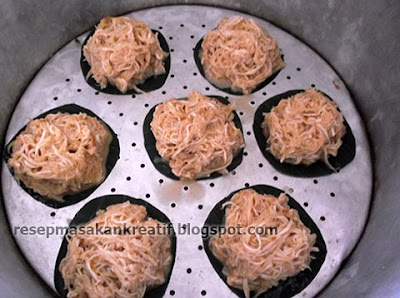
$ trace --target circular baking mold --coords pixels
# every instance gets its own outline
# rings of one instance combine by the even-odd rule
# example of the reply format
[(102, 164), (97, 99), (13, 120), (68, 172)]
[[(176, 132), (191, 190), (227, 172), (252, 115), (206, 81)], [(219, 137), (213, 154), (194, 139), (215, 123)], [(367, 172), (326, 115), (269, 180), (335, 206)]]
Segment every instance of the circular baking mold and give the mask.
[[(269, 185), (285, 191), (299, 203), (318, 227), (325, 241), (327, 252), (325, 260), (315, 278), (299, 293), (299, 297), (313, 297), (325, 287), (338, 271), (342, 262), (350, 253), (358, 241), (366, 222), (372, 192), (372, 171), (369, 147), (363, 124), (347, 89), (333, 69), (316, 53), (295, 37), (264, 20), (231, 10), (204, 6), (182, 5), (159, 7), (129, 13), (128, 16), (144, 21), (161, 32), (168, 42), (171, 56), (171, 69), (165, 84), (159, 89), (143, 94), (112, 95), (94, 90), (84, 79), (80, 65), (81, 46), (88, 33), (83, 34), (59, 50), (43, 67), (31, 82), (19, 101), (11, 118), (6, 135), (6, 144), (31, 119), (50, 109), (73, 103), (88, 109), (109, 124), (118, 137), (120, 144), (120, 158), (106, 180), (87, 198), (75, 204), (56, 210), (35, 200), (18, 185), (3, 161), (1, 180), (4, 202), (12, 232), (23, 254), (46, 283), (55, 290), (54, 277), (54, 265), (64, 235), (31, 235), (21, 232), (21, 227), (46, 227), (67, 226), (81, 207), (94, 198), (116, 193), (144, 199), (169, 217), (177, 234), (176, 260), (166, 292), (166, 296), (215, 297), (238, 297), (225, 284), (211, 265), (204, 250), (201, 235), (186, 232), (182, 233), (182, 225), (202, 227), (212, 208), (229, 193), (240, 188), (261, 184)], [(220, 18), (241, 15), (259, 22), (277, 40), (285, 56), (286, 66), (272, 82), (255, 93), (241, 96), (229, 95), (229, 101), (235, 105), (242, 124), (246, 146), (241, 164), (227, 176), (191, 182), (174, 180), (163, 175), (153, 166), (145, 148), (142, 128), (146, 116), (151, 108), (171, 97), (180, 98), (187, 97), (191, 89), (195, 89), (204, 94), (212, 94), (226, 97), (226, 93), (214, 87), (200, 75), (193, 58), (193, 51), (198, 40), (217, 25)], [(334, 99), (350, 126), (356, 141), (356, 154), (353, 160), (338, 173), (315, 178), (295, 177), (280, 173), (266, 160), (258, 147), (252, 128), (256, 108), (267, 99), (290, 90), (310, 88), (320, 89)], [(178, 11), (180, 17), (171, 17)]]

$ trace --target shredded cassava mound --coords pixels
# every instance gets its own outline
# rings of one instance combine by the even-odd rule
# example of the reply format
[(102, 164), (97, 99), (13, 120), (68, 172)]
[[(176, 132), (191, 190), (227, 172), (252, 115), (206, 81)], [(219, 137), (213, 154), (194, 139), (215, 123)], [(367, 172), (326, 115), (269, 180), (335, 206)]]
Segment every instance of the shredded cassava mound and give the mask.
[(225, 210), (225, 227), (235, 227), (239, 225), (244, 229), (251, 227), (277, 227), (277, 235), (263, 234), (251, 234), (241, 235), (237, 233), (216, 235), (210, 239), (210, 248), (213, 253), (224, 265), (222, 273), (227, 276), (228, 285), (244, 290), (246, 298), (250, 297), (250, 292), (255, 291), (257, 296), (274, 286), (278, 285), (279, 281), (287, 279), (308, 268), (312, 260), (311, 252), (315, 252), (319, 249), (315, 247), (316, 235), (311, 233), (309, 229), (301, 222), (298, 212), (288, 206), (288, 197), (282, 193), (278, 198), (271, 195), (262, 195), (251, 189), (245, 189), (235, 194), (232, 199), (224, 204)]
[(235, 16), (230, 18), (223, 18), (219, 23), (217, 28), (206, 34), (202, 43), (202, 47), (200, 55), (206, 78), (220, 88), (230, 88), (235, 91), (240, 91), (246, 94), (250, 93), (255, 88), (273, 74), (283, 68), (285, 64), (281, 57), (281, 54), (276, 40), (270, 37), (268, 33), (258, 24), (251, 19), (245, 20), (239, 16)]
[(303, 164), (308, 165), (322, 159), (330, 168), (335, 169), (329, 164), (328, 159), (330, 155), (336, 156), (342, 143), (341, 139), (344, 135), (346, 131), (343, 117), (335, 103), (320, 92), (312, 89), (308, 89), (287, 99), (281, 100), (277, 106), (272, 108), (270, 112), (265, 114), (263, 123), (264, 135), (268, 138), (267, 141), (271, 153), (282, 162), (286, 162), (294, 164)]
[(193, 90), (189, 95), (188, 100), (180, 100), (172, 98), (157, 106), (151, 124), (151, 129), (155, 137), (157, 150), (161, 156), (168, 162), (174, 174), (179, 177), (189, 179), (194, 179), (206, 176), (214, 172), (219, 171), (226, 174), (226, 169), (231, 163), (234, 157), (240, 149), (244, 147), (244, 141), (240, 129), (236, 128), (234, 122), (234, 105), (225, 105), (217, 100), (205, 96)]
[(124, 94), (129, 88), (141, 92), (136, 86), (144, 82), (145, 79), (152, 76), (156, 76), (165, 72), (163, 60), (168, 56), (161, 48), (156, 34), (152, 32), (148, 25), (140, 21), (126, 17), (106, 17), (101, 20), (94, 33), (90, 38), (83, 49), (84, 56), (91, 67), (88, 76), (92, 75), (96, 82), (100, 84), (101, 88), (105, 88), (109, 84), (115, 86)]
[[(65, 283), (69, 298), (82, 297), (130, 297), (143, 297), (147, 289), (160, 285), (164, 283), (171, 268), (172, 261), (171, 248), (171, 240), (169, 235), (160, 234), (150, 235), (136, 232), (129, 235), (112, 234), (108, 235), (85, 235), (80, 233), (69, 238), (67, 254), (60, 264), (59, 268)], [(100, 227), (109, 228), (113, 230), (118, 227), (123, 231), (124, 227), (145, 227), (148, 231), (164, 224), (147, 216), (145, 207), (126, 202), (121, 204), (111, 205), (105, 210), (98, 211), (95, 218), (85, 225), (85, 229)]]
[(30, 121), (27, 126), (10, 145), (11, 157), (8, 161), (8, 167), (13, 170), (15, 179), (22, 182), (29, 188), (40, 194), (49, 198), (61, 201), (64, 195), (76, 193), (101, 183), (105, 178), (106, 172), (105, 165), (112, 137), (109, 131), (99, 120), (84, 113), (77, 114), (57, 113), (48, 115), (44, 118)]

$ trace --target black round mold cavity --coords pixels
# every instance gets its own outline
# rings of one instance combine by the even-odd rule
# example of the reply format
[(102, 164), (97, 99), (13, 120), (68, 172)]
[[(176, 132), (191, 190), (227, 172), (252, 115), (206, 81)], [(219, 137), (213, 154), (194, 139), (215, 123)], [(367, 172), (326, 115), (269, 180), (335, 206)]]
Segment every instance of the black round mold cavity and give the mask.
[[(208, 80), (207, 79), (205, 75), (203, 66), (201, 62), (200, 53), (200, 52), (202, 48), (202, 43), (204, 38), (201, 38), (196, 45), (193, 52), (194, 56), (194, 60), (197, 67), (202, 76), (211, 84), (216, 88), (220, 90), (229, 94), (236, 95), (243, 95), (243, 92), (239, 91), (235, 91), (230, 88), (220, 88)], [(263, 88), (271, 82), (277, 77), (281, 70), (279, 70), (267, 78), (253, 89), (249, 94), (254, 93), (259, 90)], [(282, 59), (285, 58), (283, 57), (285, 56), (281, 55)]]
[[(98, 210), (105, 210), (108, 206), (123, 203), (127, 201), (133, 204), (140, 205), (145, 207), (149, 218), (152, 218), (166, 224), (170, 227), (168, 230), (171, 234), (171, 245), (172, 261), (169, 273), (164, 284), (147, 290), (144, 296), (148, 298), (161, 297), (164, 295), (170, 279), (172, 270), (175, 262), (176, 252), (176, 235), (170, 220), (166, 215), (149, 203), (141, 199), (138, 199), (123, 195), (107, 195), (92, 200), (82, 207), (76, 214), (69, 226), (69, 229), (73, 229), (85, 224), (94, 218)], [(59, 270), (60, 263), (66, 256), (68, 246), (67, 235), (64, 236), (56, 261), (54, 273), (54, 283), (57, 291), (60, 297), (67, 297), (68, 291), (64, 287), (64, 281)]]
[[(170, 70), (171, 62), (171, 56), (169, 52), (169, 47), (165, 38), (159, 31), (152, 29), (152, 32), (157, 35), (158, 40), (163, 51), (168, 53), (168, 55), (164, 61), (165, 73), (156, 76), (152, 76), (148, 78), (141, 84), (137, 85), (137, 88), (146, 92), (157, 90), (163, 86), (168, 76)], [(123, 93), (117, 88), (109, 83), (103, 90), (91, 75), (86, 81), (87, 75), (91, 68), (84, 56), (83, 52), (83, 48), (86, 44), (89, 39), (94, 33), (96, 29), (92, 29), (86, 38), (81, 48), (81, 53), (80, 64), (83, 76), (87, 83), (93, 88), (98, 91), (109, 94), (123, 95), (128, 94), (140, 94), (132, 88)]]
[[(311, 232), (317, 235), (315, 246), (319, 248), (319, 252), (312, 252), (311, 255), (315, 258), (311, 261), (310, 266), (311, 270), (306, 269), (295, 276), (287, 278), (286, 280), (279, 282), (278, 286), (272, 288), (259, 296), (264, 298), (269, 297), (291, 297), (305, 289), (312, 281), (318, 273), (324, 262), (327, 254), (326, 244), (318, 227), (312, 219), (296, 200), (294, 200), (290, 195), (286, 194), (289, 199), (288, 203), (289, 207), (298, 211), (301, 220), (305, 226), (309, 228)], [(204, 227), (217, 227), (225, 225), (225, 208), (221, 208), (223, 204), (231, 199), (233, 195), (246, 188), (242, 188), (231, 193), (214, 207), (208, 216), (204, 224)], [(240, 297), (245, 297), (244, 291), (228, 285), (226, 276), (222, 273), (223, 265), (214, 255), (211, 251), (209, 246), (210, 234), (203, 238), (203, 247), (213, 267), (220, 277), (231, 290), (233, 292)], [(266, 185), (255, 185), (250, 187), (258, 193), (261, 194), (269, 194), (277, 197), (285, 191)], [(253, 297), (255, 293), (253, 291), (250, 296)]]
[[(144, 121), (143, 127), (143, 131), (145, 143), (145, 147), (151, 161), (157, 170), (164, 175), (170, 178), (176, 180), (180, 180), (172, 171), (167, 161), (166, 161), (161, 157), (156, 148), (156, 141), (151, 129), (150, 125), (153, 119), (153, 114), (157, 106), (156, 104), (149, 112), (146, 117)], [(226, 168), (230, 172), (239, 166), (242, 161), (243, 157), (243, 147), (234, 157), (232, 163)], [(212, 95), (205, 95), (211, 98), (214, 98), (220, 102), (226, 105), (230, 103), (226, 98), (220, 96)], [(235, 126), (243, 132), (242, 125), (239, 117), (234, 110), (234, 122)], [(209, 176), (196, 179), (197, 180), (213, 179), (222, 176), (222, 174), (218, 172), (212, 172)], [(187, 98), (181, 98), (178, 100), (187, 100)]]
[[(286, 99), (305, 90), (300, 89), (298, 90), (291, 90), (281, 94), (279, 94), (265, 101), (257, 108), (254, 119), (253, 128), (254, 134), (259, 147), (263, 155), (276, 170), (286, 175), (298, 177), (317, 177), (331, 174), (336, 172), (327, 166), (324, 162), (320, 160), (310, 165), (304, 165), (300, 164), (296, 165), (284, 162), (282, 163), (272, 155), (268, 149), (267, 139), (263, 133), (262, 124), (264, 120), (264, 114), (270, 112), (272, 108), (278, 105), (281, 100)], [(331, 165), (335, 168), (337, 172), (348, 164), (354, 159), (356, 151), (356, 144), (354, 136), (350, 127), (345, 118), (344, 123), (346, 129), (346, 133), (342, 138), (342, 144), (336, 157), (330, 156), (328, 160)], [(327, 97), (332, 100), (329, 96), (322, 92)]]
[[(106, 180), (120, 156), (120, 147), (117, 135), (108, 124), (90, 110), (74, 104), (68, 104), (55, 108), (43, 113), (33, 119), (38, 119), (45, 118), (46, 115), (50, 114), (54, 114), (58, 112), (73, 114), (85, 113), (89, 116), (94, 117), (107, 127), (112, 137), (106, 162), (106, 175), (104, 180)], [(20, 181), (20, 186), (32, 197), (36, 200), (48, 206), (56, 209), (75, 204), (85, 199), (96, 190), (101, 183), (98, 185), (93, 186), (81, 192), (64, 196), (62, 201), (57, 201), (38, 194), (33, 189), (26, 187), (22, 181)], [(26, 124), (11, 140), (5, 147), (3, 151), (3, 158), (6, 164), (11, 157), (12, 147), (9, 152), (7, 149), (12, 141), (14, 141), (21, 132), (26, 129)], [(12, 175), (14, 175), (14, 171), (9, 168)]]

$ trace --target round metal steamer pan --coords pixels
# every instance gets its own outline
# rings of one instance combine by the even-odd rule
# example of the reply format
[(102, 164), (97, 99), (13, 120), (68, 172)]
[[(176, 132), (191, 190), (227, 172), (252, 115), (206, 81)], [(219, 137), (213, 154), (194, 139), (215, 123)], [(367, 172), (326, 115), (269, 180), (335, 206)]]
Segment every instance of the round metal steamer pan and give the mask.
[[(108, 178), (86, 199), (74, 205), (55, 210), (31, 198), (14, 180), (3, 161), (2, 166), (2, 188), (6, 209), (12, 230), (21, 226), (67, 226), (78, 210), (90, 200), (110, 193), (127, 195), (144, 199), (167, 215), (177, 229), (178, 223), (201, 227), (213, 207), (231, 192), (241, 188), (245, 185), (266, 184), (287, 191), (303, 207), (320, 229), (327, 246), (326, 259), (315, 279), (298, 296), (310, 297), (316, 295), (333, 277), (358, 240), (365, 224), (371, 197), (372, 177), (369, 147), (360, 117), (345, 86), (334, 71), (313, 51), (294, 37), (265, 21), (252, 17), (258, 22), (277, 40), (284, 55), (286, 66), (270, 84), (253, 94), (245, 96), (233, 96), (216, 89), (200, 75), (193, 58), (193, 49), (200, 38), (216, 26), (221, 18), (236, 15), (251, 16), (229, 10), (207, 7), (179, 6), (179, 18), (171, 18), (176, 12), (176, 6), (154, 8), (131, 13), (127, 15), (144, 21), (153, 29), (159, 30), (166, 38), (171, 50), (171, 68), (169, 77), (163, 87), (152, 92), (135, 96), (98, 93), (85, 82), (79, 63), (81, 51), (80, 47), (87, 33), (70, 42), (52, 57), (33, 80), (23, 95), (14, 112), (6, 136), (6, 143), (31, 119), (48, 110), (66, 104), (74, 103), (92, 111), (109, 124), (118, 136), (121, 148), (120, 157)], [(243, 127), (247, 153), (234, 175), (188, 183), (172, 180), (159, 173), (151, 163), (144, 147), (142, 127), (145, 116), (153, 106), (171, 97), (186, 97), (192, 89), (208, 94), (229, 96), (229, 102), (236, 104), (236, 111), (244, 114), (240, 116)], [(252, 131), (253, 116), (257, 107), (268, 98), (292, 89), (304, 89), (312, 86), (328, 94), (339, 106), (350, 126), (356, 139), (356, 155), (353, 161), (338, 173), (316, 178), (297, 178), (283, 175), (276, 171), (263, 156), (258, 147)], [(198, 249), (202, 242), (201, 235), (178, 235), (176, 260), (166, 294), (173, 290), (179, 297), (193, 295), (198, 297), (203, 290), (211, 297), (235, 297), (213, 269), (204, 251)], [(24, 255), (47, 284), (54, 289), (53, 279), (56, 259), (63, 235), (53, 235), (49, 237), (16, 234), (15, 238)], [(186, 272), (191, 267), (191, 274)]]

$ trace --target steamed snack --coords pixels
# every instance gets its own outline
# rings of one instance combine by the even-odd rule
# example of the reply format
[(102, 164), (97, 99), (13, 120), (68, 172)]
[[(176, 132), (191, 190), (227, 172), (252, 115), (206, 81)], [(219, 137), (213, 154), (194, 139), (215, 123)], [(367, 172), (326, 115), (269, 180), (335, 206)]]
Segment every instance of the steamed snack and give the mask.
[(157, 150), (164, 159), (168, 161), (173, 173), (180, 178), (194, 179), (207, 176), (214, 172), (228, 173), (226, 169), (231, 163), (234, 157), (244, 145), (244, 141), (242, 133), (234, 124), (234, 105), (226, 105), (216, 100), (203, 95), (196, 91), (191, 91), (187, 100), (180, 100), (172, 98), (157, 106), (153, 115), (153, 119), (151, 123), (151, 129), (155, 137)]
[(165, 72), (163, 60), (169, 55), (161, 49), (157, 36), (151, 30), (148, 25), (140, 21), (126, 17), (106, 17), (101, 20), (94, 33), (90, 38), (83, 49), (84, 56), (91, 67), (88, 76), (92, 75), (96, 82), (100, 84), (101, 88), (105, 88), (109, 84), (116, 86), (123, 94), (129, 89), (134, 89), (140, 91), (136, 86), (144, 82), (145, 79), (152, 76), (156, 76)]
[[(69, 238), (67, 254), (60, 264), (59, 269), (62, 275), (69, 298), (78, 297), (143, 297), (146, 290), (165, 283), (171, 268), (172, 260), (170, 236), (166, 233), (151, 234), (150, 229), (158, 231), (157, 226), (161, 227), (160, 231), (164, 230), (165, 224), (148, 217), (145, 207), (133, 204), (128, 201), (123, 203), (109, 206), (106, 210), (100, 210), (92, 220), (85, 225), (78, 228), (77, 233)], [(90, 228), (95, 229), (103, 226), (103, 231), (110, 230), (110, 234), (98, 235), (90, 234)], [(126, 227), (131, 228), (127, 234), (121, 233)], [(145, 229), (146, 233), (138, 233), (139, 228)], [(79, 231), (87, 231), (87, 235)], [(136, 233), (133, 232), (132, 228), (136, 228)]]
[(310, 165), (318, 160), (323, 160), (333, 171), (334, 169), (328, 162), (329, 155), (336, 156), (342, 143), (341, 139), (346, 132), (343, 117), (335, 103), (320, 92), (313, 89), (308, 89), (287, 99), (281, 100), (277, 106), (272, 108), (270, 112), (265, 114), (264, 122), (262, 124), (269, 148), (268, 150), (281, 162)]
[(49, 114), (44, 118), (30, 121), (26, 127), (9, 146), (9, 150), (13, 152), (8, 162), (8, 167), (13, 170), (15, 179), (23, 182), (25, 186), (45, 197), (61, 201), (64, 195), (80, 192), (92, 186), (100, 184), (105, 178), (106, 172), (105, 165), (112, 137), (107, 127), (95, 118), (83, 113), (75, 114), (58, 113)]
[[(277, 285), (280, 281), (296, 275), (303, 270), (308, 269), (312, 259), (311, 252), (317, 252), (318, 248), (313, 246), (316, 242), (316, 237), (301, 221), (297, 210), (288, 207), (288, 197), (282, 193), (278, 198), (271, 195), (262, 195), (251, 189), (245, 189), (237, 193), (227, 202), (223, 206), (225, 210), (225, 227), (232, 227), (241, 226), (241, 232), (246, 235), (232, 234), (214, 235), (210, 240), (210, 249), (223, 265), (223, 274), (227, 276), (227, 281), (229, 285), (243, 290), (246, 297), (250, 297), (250, 292), (255, 290), (256, 296)], [(277, 227), (277, 233), (246, 234), (248, 227)]]
[(202, 49), (200, 55), (206, 78), (220, 88), (230, 88), (234, 91), (240, 91), (246, 94), (251, 93), (251, 91), (273, 74), (283, 68), (285, 64), (281, 57), (281, 53), (276, 40), (270, 37), (268, 33), (258, 24), (251, 19), (245, 20), (239, 16), (235, 16), (230, 18), (223, 18), (219, 23), (217, 28), (206, 34), (202, 43)]

